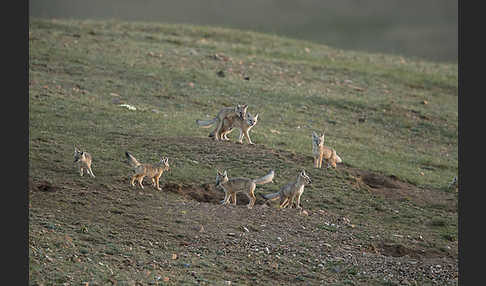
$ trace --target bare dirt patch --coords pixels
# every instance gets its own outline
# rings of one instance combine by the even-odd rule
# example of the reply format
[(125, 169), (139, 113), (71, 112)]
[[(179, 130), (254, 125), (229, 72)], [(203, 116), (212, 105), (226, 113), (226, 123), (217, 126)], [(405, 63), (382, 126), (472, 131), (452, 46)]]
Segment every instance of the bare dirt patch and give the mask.
[(438, 190), (424, 189), (419, 188), (409, 183), (400, 180), (394, 176), (388, 176), (350, 167), (346, 170), (353, 176), (354, 180), (353, 184), (367, 189), (371, 192), (382, 196), (391, 200), (409, 200), (420, 206), (441, 205), (446, 209), (450, 211), (457, 211), (457, 201), (454, 194)]

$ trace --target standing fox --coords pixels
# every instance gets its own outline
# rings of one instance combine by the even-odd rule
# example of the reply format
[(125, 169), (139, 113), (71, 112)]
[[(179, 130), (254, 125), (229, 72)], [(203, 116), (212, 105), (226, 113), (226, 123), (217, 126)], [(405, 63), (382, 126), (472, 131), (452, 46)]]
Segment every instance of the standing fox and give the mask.
[(303, 169), (297, 176), (295, 180), (288, 183), (281, 188), (279, 192), (265, 195), (261, 194), (261, 196), (267, 200), (273, 201), (280, 198), (279, 208), (284, 208), (288, 206), (291, 208), (296, 202), (296, 208), (301, 209), (300, 204), (300, 198), (304, 190), (305, 185), (310, 184), (311, 179)]
[(228, 178), (226, 170), (222, 173), (217, 170), (216, 183), (216, 187), (221, 187), (225, 193), (225, 197), (220, 203), (226, 205), (230, 203), (230, 196), (233, 202), (233, 205), (236, 205), (236, 194), (239, 192), (244, 192), (248, 196), (249, 200), (247, 207), (250, 209), (253, 207), (256, 200), (254, 193), (257, 184), (264, 184), (268, 183), (273, 182), (274, 172), (273, 170), (263, 177), (255, 179), (252, 179), (240, 177), (229, 179)]
[(235, 107), (229, 107), (221, 109), (218, 113), (213, 119), (207, 120), (196, 120), (196, 123), (200, 126), (204, 128), (208, 128), (216, 123), (216, 128), (211, 132), (209, 137), (215, 136), (214, 137), (215, 140), (223, 140), (221, 136), (221, 131), (223, 124), (223, 120), (226, 118), (234, 118), (239, 117), (242, 119), (246, 119), (246, 114), (248, 106), (247, 104), (241, 105), (239, 104)]
[(74, 163), (78, 163), (79, 168), (80, 176), (83, 176), (83, 170), (87, 170), (86, 171), (91, 177), (95, 178), (95, 176), (91, 169), (92, 159), (92, 157), (90, 153), (81, 151), (74, 146)]
[(324, 145), (324, 133), (319, 137), (313, 130), (312, 135), (312, 151), (314, 159), (314, 168), (321, 168), (323, 159), (327, 160), (327, 168), (331, 167), (336, 168), (336, 163), (342, 163), (342, 159), (337, 155), (335, 149), (325, 146)]
[[(226, 135), (232, 132), (234, 128), (238, 128), (240, 132), (239, 138), (237, 142), (243, 144), (242, 140), (244, 135), (245, 136), (249, 144), (253, 145), (254, 144), (251, 140), (249, 133), (250, 129), (255, 126), (258, 121), (258, 113), (253, 117), (248, 111), (245, 118), (247, 119), (243, 119), (239, 117), (228, 117), (224, 118), (222, 127), (220, 131), (221, 139), (224, 140), (229, 140)], [(214, 136), (214, 134), (210, 134), (210, 137)]]
[(131, 177), (130, 186), (135, 187), (134, 182), (137, 178), (139, 186), (143, 189), (144, 188), (142, 184), (143, 178), (146, 176), (150, 178), (152, 182), (152, 187), (156, 188), (157, 190), (161, 191), (161, 188), (159, 186), (159, 180), (164, 171), (169, 170), (169, 165), (167, 157), (161, 159), (158, 163), (153, 165), (151, 164), (141, 164), (133, 155), (128, 152), (124, 152), (128, 160), (128, 164), (135, 169), (135, 174)]

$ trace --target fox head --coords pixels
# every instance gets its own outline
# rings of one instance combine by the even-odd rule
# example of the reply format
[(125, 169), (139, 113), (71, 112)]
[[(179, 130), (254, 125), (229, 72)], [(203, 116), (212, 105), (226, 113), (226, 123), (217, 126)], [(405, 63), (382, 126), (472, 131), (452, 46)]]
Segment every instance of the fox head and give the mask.
[(258, 121), (258, 114), (257, 114), (254, 116), (252, 116), (248, 111), (247, 114), (247, 118), (246, 120), (249, 127), (253, 127)]
[(320, 146), (324, 144), (324, 134), (323, 132), (321, 136), (318, 136), (313, 130), (312, 135), (312, 139), (313, 145), (318, 146)]
[(160, 165), (164, 166), (165, 171), (166, 170), (169, 170), (170, 168), (168, 160), (168, 157), (163, 157), (165, 158), (161, 158), (159, 162)]
[(235, 108), (235, 111), (238, 116), (243, 120), (247, 119), (246, 118), (246, 115), (248, 106), (247, 104), (243, 104), (243, 105), (238, 104)]
[(84, 160), (85, 158), (85, 153), (81, 151), (75, 147), (74, 148), (74, 163), (79, 162), (77, 161)]
[(299, 173), (298, 177), (298, 181), (303, 181), (306, 185), (311, 183), (311, 180), (307, 173), (306, 173), (304, 169)]
[(216, 186), (220, 185), (221, 184), (226, 183), (228, 180), (227, 171), (221, 172), (218, 169), (217, 171), (216, 182)]

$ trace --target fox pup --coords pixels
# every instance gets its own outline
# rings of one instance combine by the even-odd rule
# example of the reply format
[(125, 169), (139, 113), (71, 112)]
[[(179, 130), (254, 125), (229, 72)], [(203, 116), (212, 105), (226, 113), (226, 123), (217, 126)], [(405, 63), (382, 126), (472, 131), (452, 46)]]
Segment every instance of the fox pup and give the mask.
[(312, 135), (312, 150), (314, 161), (314, 168), (321, 168), (323, 159), (327, 160), (327, 168), (331, 167), (336, 168), (336, 163), (342, 163), (342, 159), (339, 157), (334, 149), (326, 146), (324, 146), (324, 133), (319, 137), (313, 130)]
[(296, 179), (288, 183), (282, 187), (278, 192), (270, 194), (265, 195), (261, 194), (264, 199), (272, 201), (280, 198), (279, 208), (284, 208), (288, 206), (291, 209), (295, 202), (296, 208), (301, 209), (300, 202), (300, 198), (304, 190), (305, 185), (311, 184), (311, 179), (303, 169), (297, 176)]
[(228, 179), (226, 170), (223, 172), (217, 171), (216, 182), (216, 187), (222, 188), (225, 193), (225, 197), (220, 203), (226, 205), (230, 203), (230, 196), (233, 202), (233, 205), (236, 205), (236, 194), (239, 192), (244, 192), (248, 196), (249, 200), (247, 207), (250, 209), (253, 207), (256, 200), (254, 193), (257, 184), (264, 184), (268, 183), (273, 182), (274, 173), (273, 169), (266, 175), (260, 178), (252, 179), (240, 177)]
[(242, 119), (246, 119), (246, 114), (248, 106), (247, 104), (241, 105), (239, 104), (235, 107), (229, 107), (221, 109), (218, 113), (213, 119), (207, 120), (196, 120), (196, 123), (200, 126), (204, 128), (208, 128), (216, 123), (216, 128), (211, 132), (209, 137), (213, 136), (216, 141), (223, 140), (221, 137), (221, 129), (223, 125), (223, 119), (227, 117), (239, 117)]
[[(251, 140), (249, 133), (250, 129), (255, 126), (258, 121), (258, 114), (252, 116), (248, 111), (246, 115), (246, 120), (242, 119), (239, 117), (228, 117), (224, 118), (222, 127), (220, 133), (222, 140), (228, 140), (230, 139), (226, 136), (234, 130), (234, 128), (238, 128), (240, 132), (239, 136), (238, 143), (243, 144), (243, 135), (247, 139), (248, 143), (252, 145), (255, 144)], [(210, 134), (210, 137), (214, 136), (214, 134)]]
[(83, 170), (87, 170), (86, 171), (91, 177), (95, 178), (95, 176), (91, 169), (92, 159), (92, 157), (90, 153), (81, 151), (74, 146), (74, 163), (78, 163), (79, 168), (80, 176), (83, 176)]
[(141, 164), (133, 155), (128, 152), (124, 152), (128, 160), (129, 165), (134, 168), (135, 172), (131, 177), (130, 185), (134, 188), (134, 181), (137, 180), (139, 185), (142, 189), (144, 188), (142, 182), (145, 176), (149, 177), (152, 182), (152, 187), (156, 188), (157, 190), (161, 191), (161, 188), (159, 186), (159, 180), (164, 171), (168, 171), (170, 167), (168, 161), (167, 157), (163, 158), (157, 163), (153, 165), (151, 164)]

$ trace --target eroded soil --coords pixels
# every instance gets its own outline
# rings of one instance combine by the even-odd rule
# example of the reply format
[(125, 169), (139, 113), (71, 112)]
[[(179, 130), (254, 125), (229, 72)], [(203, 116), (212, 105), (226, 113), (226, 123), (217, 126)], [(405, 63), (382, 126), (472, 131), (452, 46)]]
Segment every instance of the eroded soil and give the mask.
[[(245, 195), (238, 194), (236, 207), (219, 205), (224, 196), (209, 179), (202, 183), (186, 182), (166, 182), (161, 178), (162, 191), (153, 190), (147, 181), (145, 190), (128, 187), (128, 173), (126, 180), (116, 179), (110, 184), (99, 184), (87, 177), (83, 182), (58, 179), (54, 185), (51, 181), (29, 178), (29, 227), (30, 285), (52, 284), (77, 285), (87, 282), (91, 285), (231, 285), (245, 285), (312, 284), (347, 283), (353, 285), (383, 284), (392, 285), (457, 284), (457, 242), (451, 241), (448, 248), (436, 248), (436, 239), (432, 234), (400, 231), (381, 224), (380, 220), (389, 215), (386, 209), (368, 213), (366, 219), (355, 223), (356, 210), (343, 210), (337, 207), (322, 208), (328, 203), (332, 206), (339, 202), (337, 195), (316, 193), (320, 188), (313, 186), (302, 195), (310, 200), (303, 200), (304, 211), (293, 209), (279, 209), (273, 204), (268, 204), (258, 195), (254, 209), (245, 208), (248, 201)], [(341, 177), (351, 190), (358, 190), (350, 198), (379, 196), (392, 207), (404, 201), (418, 209), (442, 202), (443, 211), (456, 212), (457, 202), (453, 193), (421, 189), (395, 178), (360, 170), (340, 164), (337, 171), (323, 170), (323, 177)], [(239, 145), (227, 142), (217, 143), (199, 138), (173, 138), (181, 150), (193, 147), (196, 140), (200, 150), (210, 151), (216, 143), (227, 152), (239, 151), (235, 155), (244, 158), (263, 157), (282, 162), (290, 161), (300, 163), (311, 162), (312, 158), (281, 151), (275, 151), (262, 146)], [(281, 178), (271, 190), (277, 189), (285, 182)], [(312, 184), (320, 184), (317, 171), (311, 171), (317, 180)]]

